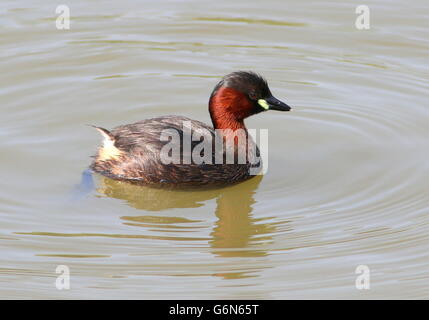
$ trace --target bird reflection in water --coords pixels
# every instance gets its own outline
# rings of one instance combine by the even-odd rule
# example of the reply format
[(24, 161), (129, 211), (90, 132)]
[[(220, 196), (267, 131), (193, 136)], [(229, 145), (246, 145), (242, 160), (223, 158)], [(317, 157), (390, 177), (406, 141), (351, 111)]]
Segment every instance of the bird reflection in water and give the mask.
[[(114, 180), (97, 175), (96, 189), (99, 193), (108, 197), (124, 200), (129, 205), (137, 209), (154, 212), (177, 208), (195, 208), (205, 206), (204, 202), (211, 199), (216, 199), (217, 206), (215, 212), (218, 220), (211, 234), (211, 247), (217, 249), (250, 249), (255, 242), (266, 241), (272, 239), (267, 234), (274, 232), (274, 226), (262, 223), (262, 219), (252, 218), (252, 207), (255, 202), (254, 195), (263, 177), (257, 176), (243, 183), (218, 189), (196, 190), (188, 190), (182, 191), (151, 188)], [(138, 217), (121, 217), (131, 226), (133, 222), (158, 223), (171, 223), (192, 222), (197, 220), (190, 220), (185, 217), (179, 217), (175, 218), (170, 216), (151, 215)], [(215, 253), (222, 256), (260, 256), (266, 253), (256, 250), (216, 250)]]
[[(263, 245), (271, 242), (276, 227), (274, 223), (264, 223), (265, 218), (254, 218), (252, 214), (253, 206), (256, 202), (254, 196), (263, 176), (257, 176), (245, 182), (223, 188), (202, 190), (167, 190), (147, 187), (114, 180), (96, 174), (96, 190), (100, 195), (123, 200), (130, 206), (140, 210), (155, 212), (160, 212), (171, 209), (180, 208), (195, 208), (205, 206), (205, 202), (212, 199), (216, 199), (216, 206), (215, 213), (218, 219), (213, 228), (209, 238), (183, 237), (176, 237), (166, 236), (165, 239), (176, 240), (208, 240), (213, 254), (220, 257), (262, 257), (268, 254)], [(197, 231), (200, 226), (192, 226), (192, 223), (205, 222), (201, 220), (191, 219), (183, 216), (179, 217), (165, 216), (158, 214), (150, 214), (139, 216), (127, 216), (121, 217), (125, 224), (131, 226), (145, 227), (149, 230), (158, 232), (156, 239), (163, 239), (159, 236), (159, 231)], [(226, 272), (215, 275), (227, 278), (244, 277), (242, 273)]]

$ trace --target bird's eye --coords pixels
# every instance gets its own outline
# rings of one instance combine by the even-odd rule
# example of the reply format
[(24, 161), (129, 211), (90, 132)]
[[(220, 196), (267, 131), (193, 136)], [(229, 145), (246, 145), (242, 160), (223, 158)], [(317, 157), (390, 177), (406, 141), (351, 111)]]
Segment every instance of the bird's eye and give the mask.
[(257, 95), (255, 91), (251, 91), (249, 94), (249, 98), (253, 100), (257, 100)]

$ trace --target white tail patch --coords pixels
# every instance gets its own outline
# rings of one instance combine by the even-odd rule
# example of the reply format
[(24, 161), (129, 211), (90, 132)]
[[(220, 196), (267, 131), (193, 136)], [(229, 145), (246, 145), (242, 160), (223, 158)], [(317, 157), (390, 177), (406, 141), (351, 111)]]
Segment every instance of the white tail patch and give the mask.
[(98, 161), (115, 160), (119, 158), (122, 154), (122, 151), (121, 151), (114, 145), (115, 141), (111, 135), (109, 135), (109, 131), (105, 129), (98, 127), (93, 127), (101, 134), (104, 139), (103, 140), (103, 146), (99, 148), (97, 159)]

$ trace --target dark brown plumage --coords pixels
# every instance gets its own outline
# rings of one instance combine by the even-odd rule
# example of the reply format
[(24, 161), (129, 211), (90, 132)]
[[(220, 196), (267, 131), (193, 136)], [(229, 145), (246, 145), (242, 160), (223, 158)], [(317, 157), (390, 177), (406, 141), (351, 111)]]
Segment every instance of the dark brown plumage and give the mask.
[[(214, 89), (209, 102), (209, 109), (213, 124), (213, 128), (201, 122), (181, 116), (165, 116), (141, 121), (131, 124), (120, 126), (110, 131), (102, 128), (96, 127), (104, 137), (104, 144), (99, 150), (91, 167), (95, 171), (113, 179), (122, 180), (148, 185), (159, 186), (209, 186), (236, 183), (250, 178), (249, 168), (261, 167), (259, 151), (252, 138), (248, 135), (243, 120), (249, 116), (270, 109), (286, 111), (291, 110), (288, 106), (273, 97), (265, 80), (255, 73), (242, 71), (232, 73), (224, 77)], [(180, 138), (180, 162), (167, 164), (162, 161), (160, 151), (169, 141), (161, 141), (161, 135), (166, 130), (176, 132)], [(215, 148), (216, 139), (226, 139), (231, 134), (234, 142), (232, 148)], [(255, 151), (249, 153), (244, 163), (238, 162), (237, 153), (244, 151), (248, 148)], [(211, 161), (200, 163), (194, 161), (195, 153), (205, 157)], [(201, 149), (200, 141), (211, 141), (212, 148), (206, 149)], [(232, 164), (225, 163), (229, 153), (234, 153), (235, 157)], [(182, 141), (191, 141), (190, 148), (187, 153)], [(231, 129), (226, 133), (216, 133), (214, 129)], [(198, 134), (200, 140), (193, 142), (191, 138), (194, 133)], [(192, 125), (190, 130), (184, 129), (184, 123)], [(222, 159), (222, 164), (216, 164), (216, 160)]]

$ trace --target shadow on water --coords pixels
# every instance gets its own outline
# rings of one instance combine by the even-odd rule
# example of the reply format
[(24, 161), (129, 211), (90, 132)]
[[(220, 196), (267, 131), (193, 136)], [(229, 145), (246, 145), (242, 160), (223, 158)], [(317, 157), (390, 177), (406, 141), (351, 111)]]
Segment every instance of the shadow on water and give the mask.
[(92, 170), (88, 169), (84, 171), (83, 172), (81, 176), (81, 180), (79, 184), (75, 186), (72, 192), (70, 199), (70, 201), (75, 202), (81, 201), (95, 190), (95, 184)]

